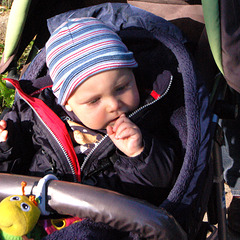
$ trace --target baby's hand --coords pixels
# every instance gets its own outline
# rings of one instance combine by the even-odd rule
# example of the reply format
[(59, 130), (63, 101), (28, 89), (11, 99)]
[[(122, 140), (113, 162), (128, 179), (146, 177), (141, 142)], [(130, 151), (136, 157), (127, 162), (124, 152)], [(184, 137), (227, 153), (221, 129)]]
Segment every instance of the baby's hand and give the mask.
[(8, 131), (6, 129), (7, 125), (6, 121), (2, 120), (0, 122), (0, 142), (4, 142), (7, 141), (8, 133)]
[(113, 127), (109, 126), (107, 126), (107, 132), (110, 138), (118, 149), (123, 152), (123, 153), (129, 157), (134, 157), (140, 154), (143, 150), (142, 139), (142, 135), (140, 129), (129, 119), (123, 114), (118, 118)]

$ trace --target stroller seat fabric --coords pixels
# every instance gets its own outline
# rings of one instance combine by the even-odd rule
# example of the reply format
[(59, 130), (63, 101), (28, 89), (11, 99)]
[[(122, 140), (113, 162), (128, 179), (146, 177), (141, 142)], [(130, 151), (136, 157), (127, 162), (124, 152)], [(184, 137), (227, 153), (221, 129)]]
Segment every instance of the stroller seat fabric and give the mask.
[[(206, 208), (211, 187), (212, 177), (210, 159), (211, 146), (210, 141), (211, 137), (210, 126), (211, 113), (209, 109), (208, 93), (201, 78), (197, 72), (194, 62), (185, 45), (187, 42), (178, 28), (171, 23), (146, 11), (125, 3), (105, 3), (99, 5), (73, 10), (60, 14), (48, 19), (48, 27), (50, 34), (59, 26), (69, 18), (93, 17), (99, 19), (116, 32), (134, 56), (139, 67), (133, 70), (139, 85), (151, 90), (154, 81), (160, 79), (158, 87), (163, 95), (158, 103), (142, 110), (141, 121), (148, 121), (154, 126), (158, 125), (160, 130), (156, 130), (169, 145), (173, 146), (177, 153), (176, 175), (170, 187), (144, 194), (144, 191), (134, 193), (129, 186), (129, 195), (149, 202), (157, 207), (166, 209), (176, 220), (187, 234), (189, 239), (194, 239), (199, 231)], [(34, 59), (23, 74), (19, 82), (12, 81), (16, 88), (17, 92), (13, 109), (16, 115), (11, 112), (5, 115), (4, 119), (12, 119), (8, 122), (14, 131), (14, 142), (20, 143), (21, 158), (17, 158), (13, 163), (3, 160), (0, 164), (1, 171), (22, 174), (30, 174), (41, 177), (49, 173), (56, 174), (60, 180), (75, 182), (82, 182), (88, 185), (97, 185), (94, 181), (99, 178), (102, 165), (94, 153), (83, 163), (78, 163), (70, 137), (62, 133), (59, 129), (66, 129), (65, 123), (57, 116), (66, 116), (64, 108), (58, 105), (51, 89), (52, 83), (46, 64), (46, 52), (44, 47)], [(60, 239), (67, 234), (64, 239), (139, 239), (139, 235), (132, 233), (120, 232), (113, 228), (120, 229), (118, 223), (106, 220), (110, 227), (102, 223), (95, 223), (88, 219), (86, 219), (45, 237), (44, 239)], [(104, 139), (97, 148), (102, 150), (100, 159), (106, 159), (105, 152), (109, 149), (113, 149), (113, 145), (109, 139)], [(152, 110), (158, 118), (155, 122), (148, 115)], [(139, 125), (144, 124), (134, 116), (130, 116), (132, 121), (136, 121)], [(46, 157), (45, 161), (40, 164), (38, 160), (44, 153)], [(102, 183), (101, 187), (113, 190), (109, 186)], [(30, 137), (33, 141), (33, 146), (28, 145)], [(20, 129), (18, 120), (24, 123)], [(60, 144), (64, 150), (58, 150)], [(56, 156), (52, 156), (52, 152), (56, 152)], [(79, 233), (80, 229), (86, 233)], [(149, 125), (148, 130), (153, 131)], [(30, 121), (36, 124), (30, 125)], [(55, 162), (56, 158), (61, 160)]]

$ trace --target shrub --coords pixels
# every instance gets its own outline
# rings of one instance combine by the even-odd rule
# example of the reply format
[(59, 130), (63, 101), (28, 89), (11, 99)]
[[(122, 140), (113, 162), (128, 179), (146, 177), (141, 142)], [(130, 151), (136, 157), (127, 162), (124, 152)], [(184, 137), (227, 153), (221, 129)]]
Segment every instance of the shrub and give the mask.
[(11, 107), (13, 103), (15, 95), (15, 91), (14, 89), (10, 89), (6, 87), (6, 82), (1, 79), (7, 76), (3, 75), (0, 75), (0, 112), (2, 112), (2, 110), (6, 107)]
[(9, 9), (10, 9), (12, 4), (13, 0), (1, 0), (0, 3), (0, 5), (5, 6)]
[[(14, 99), (15, 92), (14, 89), (10, 89), (6, 87), (6, 82), (2, 80), (5, 78), (6, 78), (7, 74), (3, 74), (2, 76), (0, 73), (0, 114), (4, 108), (7, 107), (11, 107), (12, 103), (13, 103)], [(23, 66), (26, 62), (30, 51), (32, 47), (34, 41), (35, 40), (31, 41), (29, 45), (28, 45), (20, 58), (17, 63), (17, 72), (20, 73)], [(1, 40), (0, 43), (0, 59), (1, 61), (3, 51), (4, 49), (4, 40)], [(0, 0), (0, 4), (4, 5), (10, 8), (11, 5), (13, 1), (2, 1)]]
[[(0, 114), (4, 108), (7, 107), (11, 107), (14, 100), (15, 93), (14, 89), (10, 89), (6, 87), (6, 82), (2, 80), (6, 77), (6, 74), (0, 74)], [(1, 59), (4, 46), (3, 44), (0, 44), (0, 59)]]

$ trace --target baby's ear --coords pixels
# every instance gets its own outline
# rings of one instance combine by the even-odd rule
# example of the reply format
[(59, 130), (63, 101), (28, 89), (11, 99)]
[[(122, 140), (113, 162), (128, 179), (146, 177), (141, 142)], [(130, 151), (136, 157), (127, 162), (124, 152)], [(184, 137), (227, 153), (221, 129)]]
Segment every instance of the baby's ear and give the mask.
[(66, 103), (65, 107), (67, 111), (72, 111), (72, 110), (71, 106), (67, 103)]

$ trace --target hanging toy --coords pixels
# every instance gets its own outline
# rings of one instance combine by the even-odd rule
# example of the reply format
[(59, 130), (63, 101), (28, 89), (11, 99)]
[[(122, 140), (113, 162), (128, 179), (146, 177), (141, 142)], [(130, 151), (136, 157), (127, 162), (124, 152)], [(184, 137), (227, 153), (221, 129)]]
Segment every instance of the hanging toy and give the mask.
[[(37, 200), (34, 196), (26, 197), (24, 189), (26, 185), (26, 182), (22, 182), (22, 195), (14, 195), (7, 197), (0, 202), (0, 239), (3, 240), (18, 240), (18, 239), (22, 240), (24, 235), (24, 239), (27, 239), (26, 235), (32, 231), (36, 225), (40, 216), (40, 210), (37, 205)], [(42, 235), (41, 233), (37, 235)]]

